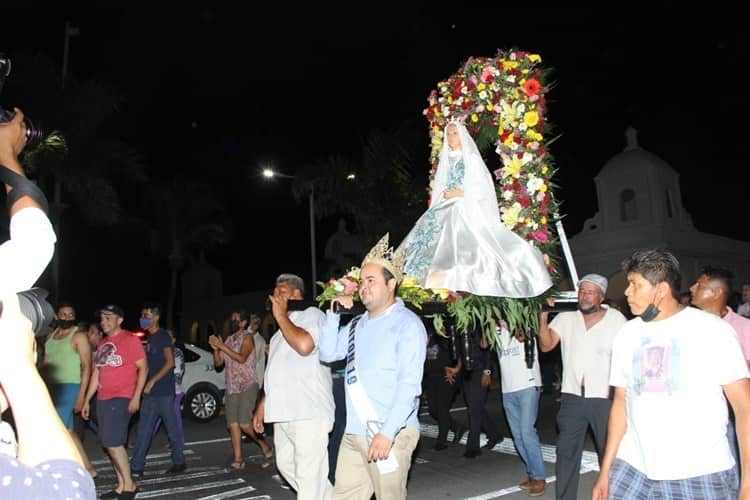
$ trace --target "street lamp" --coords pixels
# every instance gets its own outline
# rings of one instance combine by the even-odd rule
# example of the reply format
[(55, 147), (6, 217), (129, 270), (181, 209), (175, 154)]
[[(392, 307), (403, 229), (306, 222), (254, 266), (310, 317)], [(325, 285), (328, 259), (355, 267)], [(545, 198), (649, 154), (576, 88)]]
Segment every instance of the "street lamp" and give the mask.
[[(314, 298), (317, 280), (316, 253), (315, 223), (314, 204), (314, 188), (311, 184), (309, 195), (309, 215), (310, 237), (311, 265), (311, 273), (312, 277), (311, 286), (311, 292)], [(262, 176), (267, 179), (271, 179), (275, 177), (287, 178), (291, 179), (295, 177), (274, 171), (272, 168), (266, 167), (262, 171)]]

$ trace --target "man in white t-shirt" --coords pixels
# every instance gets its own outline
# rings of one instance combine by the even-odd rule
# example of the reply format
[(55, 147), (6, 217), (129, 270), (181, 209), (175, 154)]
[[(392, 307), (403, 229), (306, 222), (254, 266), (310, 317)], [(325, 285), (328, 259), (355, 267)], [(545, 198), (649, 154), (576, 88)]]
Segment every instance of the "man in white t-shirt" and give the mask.
[(303, 299), (304, 282), (300, 277), (292, 274), (282, 274), (277, 278), (274, 293), (269, 298), (272, 305), (272, 313), (280, 329), (270, 339), (269, 356), (265, 373), (265, 395), (258, 404), (253, 419), (253, 424), (256, 432), (263, 432), (265, 422), (274, 424), (274, 441), (277, 467), (282, 475), (296, 492), (298, 500), (323, 500), (331, 498), (332, 487), (328, 479), (328, 458), (327, 453), (328, 435), (334, 422), (334, 407), (330, 369), (320, 364), (318, 343), (322, 324), (326, 320), (323, 312), (313, 306), (301, 311), (287, 311), (288, 301)]
[[(518, 486), (529, 491), (529, 495), (533, 497), (544, 495), (546, 487), (546, 475), (536, 423), (542, 383), (539, 364), (535, 343), (522, 334), (511, 336), (505, 324), (499, 331), (499, 345), (497, 349), (501, 376), (502, 402), (515, 445), (526, 466), (528, 478)], [(527, 363), (527, 356), (534, 360), (530, 369)]]
[(541, 313), (539, 339), (542, 352), (550, 351), (559, 343), (561, 347), (563, 370), (560, 406), (557, 418), (559, 431), (555, 469), (556, 475), (556, 499), (577, 500), (581, 458), (587, 430), (590, 425), (600, 457), (606, 442), (607, 422), (611, 405), (609, 379), (612, 343), (616, 334), (626, 321), (620, 312), (603, 304), (608, 282), (605, 277), (597, 274), (587, 274), (578, 282), (578, 311), (558, 313), (548, 327), (548, 312)]
[(628, 498), (738, 499), (737, 471), (726, 436), (728, 415), (724, 393), (735, 411), (743, 472), (739, 498), (750, 499), (748, 450), (750, 443), (750, 384), (747, 367), (736, 335), (731, 326), (720, 318), (694, 308), (679, 305), (680, 274), (679, 263), (672, 254), (664, 250), (640, 250), (624, 263), (629, 285), (625, 293), (632, 313), (638, 317), (628, 322), (617, 335), (612, 354), (611, 384), (616, 389), (609, 424), (610, 431), (604, 458), (592, 495), (593, 500)]

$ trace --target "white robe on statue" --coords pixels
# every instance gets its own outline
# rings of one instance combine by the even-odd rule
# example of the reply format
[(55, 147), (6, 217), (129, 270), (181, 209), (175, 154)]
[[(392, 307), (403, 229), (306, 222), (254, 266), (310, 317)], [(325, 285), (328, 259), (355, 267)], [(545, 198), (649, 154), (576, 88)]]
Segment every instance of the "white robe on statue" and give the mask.
[[(400, 246), (406, 249), (405, 275), (414, 277), (426, 288), (468, 292), (475, 295), (522, 298), (538, 296), (553, 285), (541, 253), (538, 249), (506, 227), (500, 219), (495, 185), (474, 142), (462, 124), (457, 124), (462, 148), (452, 152), (445, 141), (434, 180), (430, 207), (420, 218)], [(443, 190), (461, 187), (465, 196), (445, 199)]]

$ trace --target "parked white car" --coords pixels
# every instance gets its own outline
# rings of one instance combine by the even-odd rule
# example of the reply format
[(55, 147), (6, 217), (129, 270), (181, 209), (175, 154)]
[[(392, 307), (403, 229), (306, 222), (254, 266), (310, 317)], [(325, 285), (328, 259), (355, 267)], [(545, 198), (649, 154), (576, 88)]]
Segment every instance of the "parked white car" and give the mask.
[(224, 398), (226, 385), (224, 372), (216, 372), (213, 357), (213, 353), (197, 346), (185, 343), (182, 347), (185, 358), (185, 370), (182, 381), (182, 385), (185, 392), (185, 396), (182, 404), (183, 414), (198, 422), (209, 422), (219, 415)]

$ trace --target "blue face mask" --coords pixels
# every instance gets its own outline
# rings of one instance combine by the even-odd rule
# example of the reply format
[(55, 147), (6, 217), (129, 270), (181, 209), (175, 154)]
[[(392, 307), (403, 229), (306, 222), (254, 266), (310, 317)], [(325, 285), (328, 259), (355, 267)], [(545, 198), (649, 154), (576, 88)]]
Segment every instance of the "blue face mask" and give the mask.
[(140, 317), (139, 320), (139, 324), (140, 328), (145, 330), (149, 328), (152, 324), (152, 320), (150, 318), (144, 317)]

